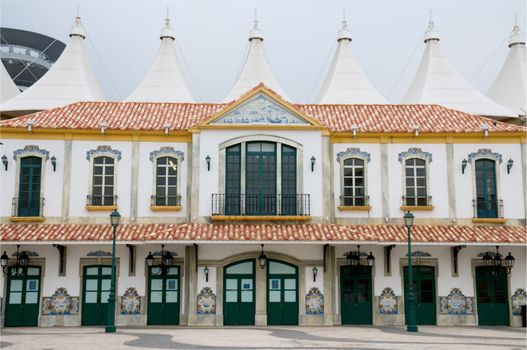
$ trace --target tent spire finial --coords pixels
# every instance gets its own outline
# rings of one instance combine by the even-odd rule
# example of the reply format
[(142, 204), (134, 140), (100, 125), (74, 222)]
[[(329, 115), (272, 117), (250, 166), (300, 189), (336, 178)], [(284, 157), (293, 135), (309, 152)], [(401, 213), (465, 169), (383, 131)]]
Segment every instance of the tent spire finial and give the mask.
[(339, 31), (338, 33), (337, 40), (338, 42), (342, 40), (347, 40), (352, 41), (351, 33), (348, 27), (346, 16), (345, 8), (343, 8), (342, 27)]
[(509, 44), (508, 46), (510, 47), (516, 44), (521, 44), (525, 45), (526, 41), (524, 36), (518, 24), (518, 18), (516, 13), (515, 16), (515, 24), (511, 33), (509, 37)]
[(251, 41), (254, 39), (259, 39), (263, 41), (263, 37), (260, 30), (258, 25), (257, 8), (255, 8), (254, 11), (253, 27), (249, 35), (249, 41)]
[(168, 38), (174, 40), (175, 40), (175, 34), (173, 30), (171, 29), (170, 24), (170, 18), (169, 7), (167, 6), (166, 10), (165, 27), (161, 29), (160, 39), (163, 39)]
[(430, 8), (429, 13), (429, 21), (424, 37), (424, 42), (426, 43), (431, 40), (435, 40), (439, 41), (440, 40), (439, 35), (436, 29), (435, 24), (433, 20), (432, 14), (432, 10)]

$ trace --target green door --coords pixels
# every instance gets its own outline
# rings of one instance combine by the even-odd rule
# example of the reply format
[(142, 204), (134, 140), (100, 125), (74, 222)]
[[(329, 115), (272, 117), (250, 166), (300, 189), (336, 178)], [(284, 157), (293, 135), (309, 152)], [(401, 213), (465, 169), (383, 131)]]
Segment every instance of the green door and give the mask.
[(255, 260), (245, 260), (245, 261), (237, 262), (226, 266), (224, 270), (224, 325), (255, 325)]
[(276, 215), (277, 204), (276, 199), (276, 144), (267, 142), (251, 142), (246, 145), (247, 149), (246, 154), (246, 182), (245, 213), (248, 215)]
[(239, 144), (227, 148), (226, 153), (226, 171), (225, 194), (224, 202), (225, 204), (225, 215), (241, 215), (241, 145)]
[(475, 162), (476, 174), (477, 213), (478, 218), (498, 218), (497, 200), (496, 179), (495, 161), (488, 159), (480, 159)]
[(298, 206), (297, 199), (297, 165), (296, 148), (285, 145), (282, 145), (281, 164), (281, 206), (280, 215), (296, 215)]
[(498, 269), (494, 267), (482, 266), (476, 267), (476, 284), (477, 306), (479, 325), (487, 325), (496, 326), (500, 325), (509, 326), (508, 299), (508, 293), (506, 269), (502, 267)]
[(5, 327), (26, 326), (38, 326), (39, 303), (40, 295), (40, 267), (34, 266), (28, 266), (25, 271), (21, 276), (15, 276), (16, 270), (12, 267), (8, 268), (7, 291), (7, 296), (5, 310)]
[(179, 325), (180, 305), (180, 267), (177, 266), (171, 267), (164, 273), (160, 267), (149, 267), (149, 279), (147, 325)]
[(268, 267), (267, 314), (267, 325), (298, 325), (298, 320), (299, 309), (298, 302), (298, 269), (296, 266), (283, 262), (268, 260)]
[(83, 270), (83, 287), (82, 310), (82, 325), (106, 325), (107, 321), (108, 300), (110, 292), (112, 266), (100, 265), (95, 265), (93, 266), (85, 266)]
[[(436, 325), (436, 307), (435, 284), (435, 268), (431, 266), (412, 266), (413, 274), (413, 280), (414, 292), (416, 300), (416, 309), (417, 316), (416, 321), (417, 325)], [(408, 272), (408, 268), (404, 267), (405, 302), (405, 315), (408, 315), (407, 306), (408, 304), (407, 300)]]
[(18, 202), (18, 216), (22, 217), (35, 216), (40, 216), (40, 198), (41, 176), (42, 157), (21, 157)]
[(372, 294), (371, 267), (367, 266), (341, 266), (340, 271), (340, 286), (341, 308), (341, 320), (342, 324), (372, 324)]

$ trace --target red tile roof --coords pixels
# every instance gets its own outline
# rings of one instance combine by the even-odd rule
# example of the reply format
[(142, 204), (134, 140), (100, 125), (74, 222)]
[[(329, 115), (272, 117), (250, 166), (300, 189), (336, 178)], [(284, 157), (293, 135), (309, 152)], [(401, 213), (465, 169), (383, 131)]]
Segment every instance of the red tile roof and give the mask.
[[(225, 108), (226, 104), (124, 102), (80, 102), (0, 122), (0, 127), (26, 128), (28, 120), (32, 120), (35, 128), (64, 129), (99, 129), (101, 120), (107, 124), (107, 130), (161, 131), (166, 123), (171, 124), (171, 130), (185, 131)], [(526, 128), (496, 121), (435, 105), (307, 105), (299, 104), (294, 106), (307, 115), (336, 132), (348, 132), (352, 130), (352, 125), (356, 125), (359, 132), (413, 132), (413, 125), (419, 125), (420, 133), (435, 133), (452, 132), (457, 133), (482, 132), (481, 125), (487, 123), (490, 132), (526, 132)]]
[[(294, 225), (266, 224), (129, 224), (118, 227), (118, 240), (129, 241), (270, 241), (283, 242), (287, 241), (332, 242), (342, 241), (365, 242), (405, 242), (407, 238), (406, 227), (399, 225), (347, 225), (325, 224), (302, 224)], [(460, 226), (416, 225), (412, 230), (412, 238), (414, 242), (423, 243), (504, 243), (525, 244), (527, 241), (525, 228), (520, 226)], [(0, 241), (110, 241), (112, 237), (111, 225), (59, 224), (0, 224)]]

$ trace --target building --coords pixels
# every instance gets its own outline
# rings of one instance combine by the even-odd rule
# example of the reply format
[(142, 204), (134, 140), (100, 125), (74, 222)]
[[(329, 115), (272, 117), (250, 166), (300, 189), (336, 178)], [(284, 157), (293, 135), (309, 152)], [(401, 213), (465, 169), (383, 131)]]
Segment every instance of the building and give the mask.
[[(0, 180), (4, 190), (0, 200), (2, 248), (9, 260), (1, 278), (4, 325), (76, 326), (105, 324), (110, 286), (112, 228), (109, 215), (115, 209), (122, 215), (117, 231), (117, 325), (326, 325), (355, 324), (404, 325), (407, 264), (407, 231), (402, 216), (410, 210), (416, 217), (411, 229), (419, 324), (456, 325), (521, 325), (520, 309), (526, 298), (526, 128), (434, 104), (384, 104), (382, 100), (363, 102), (374, 95), (366, 84), (351, 95), (354, 104), (292, 104), (263, 80), (275, 81), (266, 62), (259, 60), (263, 37), (256, 25), (250, 35), (252, 47), (235, 88), (250, 78), (246, 66), (258, 62), (260, 81), (227, 103), (169, 102), (79, 102), (0, 122), (2, 135)], [(326, 78), (326, 96), (341, 96), (332, 74), (341, 74), (334, 68)], [(169, 86), (184, 87), (175, 73)], [(342, 45), (349, 45), (346, 32), (338, 35)], [(23, 261), (28, 261), (26, 270), (14, 268)]]

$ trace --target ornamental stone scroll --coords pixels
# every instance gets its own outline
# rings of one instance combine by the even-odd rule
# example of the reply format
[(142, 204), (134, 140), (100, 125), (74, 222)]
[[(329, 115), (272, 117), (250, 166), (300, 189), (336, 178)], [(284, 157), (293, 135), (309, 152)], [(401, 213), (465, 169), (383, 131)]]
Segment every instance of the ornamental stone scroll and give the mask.
[(111, 146), (107, 145), (102, 145), (97, 147), (97, 149), (87, 151), (86, 159), (90, 161), (91, 160), (96, 157), (101, 156), (108, 156), (114, 158), (115, 158), (119, 161), (122, 157), (122, 155), (121, 151), (112, 149)]

